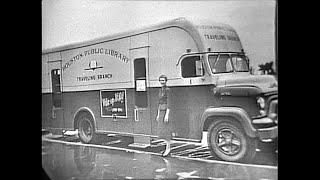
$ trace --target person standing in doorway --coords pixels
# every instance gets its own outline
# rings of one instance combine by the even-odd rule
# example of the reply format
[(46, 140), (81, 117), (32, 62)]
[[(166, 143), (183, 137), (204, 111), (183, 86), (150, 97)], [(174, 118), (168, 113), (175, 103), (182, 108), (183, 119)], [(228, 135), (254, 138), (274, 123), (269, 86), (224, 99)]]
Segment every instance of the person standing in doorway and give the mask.
[(160, 139), (164, 139), (166, 143), (166, 148), (162, 156), (167, 156), (171, 152), (170, 151), (171, 129), (169, 121), (170, 105), (170, 101), (169, 97), (170, 89), (166, 86), (167, 80), (167, 76), (163, 75), (159, 76), (159, 81), (161, 85), (161, 89), (159, 91), (159, 103), (156, 120), (157, 122), (157, 130), (158, 138)]

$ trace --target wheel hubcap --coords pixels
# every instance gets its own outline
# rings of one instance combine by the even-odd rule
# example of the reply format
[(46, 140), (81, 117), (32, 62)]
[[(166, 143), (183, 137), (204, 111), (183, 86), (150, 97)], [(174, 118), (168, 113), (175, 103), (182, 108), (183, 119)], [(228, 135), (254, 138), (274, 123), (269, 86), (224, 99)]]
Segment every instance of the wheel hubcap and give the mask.
[(239, 137), (230, 129), (223, 129), (218, 132), (215, 142), (217, 145), (218, 149), (222, 152), (227, 155), (235, 155), (240, 152), (241, 146), (241, 141)]

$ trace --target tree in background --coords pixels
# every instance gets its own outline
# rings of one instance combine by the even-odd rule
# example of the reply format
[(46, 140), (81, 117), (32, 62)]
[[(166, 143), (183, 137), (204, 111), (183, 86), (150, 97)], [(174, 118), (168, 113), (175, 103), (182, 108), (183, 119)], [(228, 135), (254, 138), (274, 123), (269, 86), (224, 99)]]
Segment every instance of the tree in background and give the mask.
[(268, 63), (258, 65), (259, 67), (259, 71), (263, 72), (261, 73), (263, 74), (276, 75), (276, 73), (274, 69), (273, 68), (273, 61), (269, 62), (266, 62)]

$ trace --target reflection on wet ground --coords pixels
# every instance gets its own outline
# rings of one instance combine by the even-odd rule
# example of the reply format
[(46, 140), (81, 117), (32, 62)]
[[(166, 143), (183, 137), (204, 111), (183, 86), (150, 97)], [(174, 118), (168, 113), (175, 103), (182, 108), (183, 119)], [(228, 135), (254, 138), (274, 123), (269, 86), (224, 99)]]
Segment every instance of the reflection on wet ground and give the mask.
[(160, 156), (143, 153), (137, 153), (114, 150), (77, 145), (70, 145), (43, 141), (42, 148), (42, 166), (50, 178), (54, 180), (89, 179), (178, 179), (193, 178), (216, 179), (220, 178), (233, 179), (277, 179), (277, 168), (266, 168), (245, 166), (230, 164), (212, 163), (188, 160), (184, 159), (169, 157), (164, 158)]
[[(150, 153), (161, 154), (165, 149), (165, 143), (161, 140), (152, 140), (150, 146), (141, 148), (142, 147), (138, 147), (130, 146), (133, 142), (133, 137), (117, 135), (113, 134), (102, 134), (97, 136), (96, 140), (93, 144), (104, 147), (121, 148), (146, 152)], [(171, 156), (180, 157), (184, 157), (193, 159), (210, 160), (219, 160), (219, 158), (211, 154), (209, 148), (206, 143), (205, 139), (200, 143), (190, 143), (179, 141), (173, 141), (171, 145), (172, 147), (171, 152)], [(259, 143), (256, 157), (251, 161), (242, 163), (260, 165), (277, 166), (278, 161), (278, 157), (275, 151), (277, 148), (277, 144), (273, 143)], [(63, 136), (44, 136), (47, 138), (65, 142), (80, 143), (79, 137), (75, 135), (71, 136)], [(203, 136), (206, 137), (206, 135)]]

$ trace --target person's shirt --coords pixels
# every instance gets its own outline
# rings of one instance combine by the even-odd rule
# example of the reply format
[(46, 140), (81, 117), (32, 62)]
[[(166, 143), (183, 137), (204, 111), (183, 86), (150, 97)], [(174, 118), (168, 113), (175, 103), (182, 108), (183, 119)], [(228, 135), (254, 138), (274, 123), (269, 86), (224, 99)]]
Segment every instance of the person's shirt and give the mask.
[(162, 110), (170, 109), (170, 99), (167, 97), (169, 97), (170, 89), (166, 86), (162, 87), (161, 87), (159, 91), (159, 109)]

